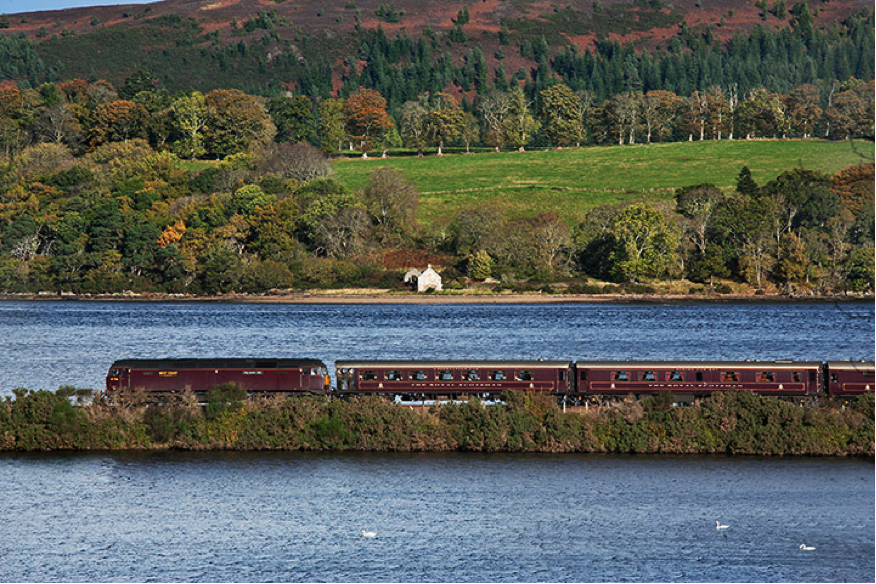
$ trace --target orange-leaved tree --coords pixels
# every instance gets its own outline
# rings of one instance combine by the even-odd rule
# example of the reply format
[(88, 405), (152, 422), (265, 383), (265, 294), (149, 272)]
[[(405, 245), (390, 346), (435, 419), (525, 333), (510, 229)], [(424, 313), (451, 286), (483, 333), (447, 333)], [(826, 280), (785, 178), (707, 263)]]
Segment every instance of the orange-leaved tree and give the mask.
[(362, 88), (349, 96), (344, 103), (344, 109), (347, 131), (350, 136), (359, 142), (359, 149), (365, 152), (373, 147), (374, 140), (393, 126), (392, 120), (386, 110), (387, 103), (380, 93), (372, 89)]

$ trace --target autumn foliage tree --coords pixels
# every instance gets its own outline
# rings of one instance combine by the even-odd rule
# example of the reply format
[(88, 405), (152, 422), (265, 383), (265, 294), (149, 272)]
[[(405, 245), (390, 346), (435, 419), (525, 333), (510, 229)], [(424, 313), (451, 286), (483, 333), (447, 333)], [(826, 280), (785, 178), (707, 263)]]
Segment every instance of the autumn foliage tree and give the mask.
[(366, 88), (361, 88), (348, 97), (344, 103), (344, 112), (346, 119), (346, 129), (348, 134), (359, 143), (359, 148), (364, 152), (372, 148), (377, 137), (387, 131), (394, 124), (386, 109), (387, 105), (386, 101), (377, 91)]
[(125, 142), (133, 138), (146, 138), (146, 123), (148, 115), (144, 107), (134, 102), (125, 100), (118, 100), (100, 106), (95, 110), (94, 121), (89, 138), (89, 144), (93, 148), (106, 142), (120, 141)]
[(425, 133), (429, 140), (438, 147), (437, 155), (441, 157), (444, 144), (459, 137), (465, 129), (465, 119), (464, 112), (453, 96), (446, 93), (438, 93), (430, 97), (430, 105), (427, 109), (425, 120)]
[(204, 143), (207, 153), (218, 157), (222, 157), (241, 152), (245, 152), (268, 143), (274, 136), (276, 129), (261, 100), (238, 90), (214, 90), (204, 96), (204, 102), (210, 114), (204, 136)]

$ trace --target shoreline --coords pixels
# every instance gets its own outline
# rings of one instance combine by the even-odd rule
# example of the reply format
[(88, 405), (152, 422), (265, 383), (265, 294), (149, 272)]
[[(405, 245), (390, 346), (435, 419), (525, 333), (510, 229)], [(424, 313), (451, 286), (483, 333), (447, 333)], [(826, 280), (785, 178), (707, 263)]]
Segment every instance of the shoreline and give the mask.
[(874, 295), (853, 295), (711, 294), (547, 294), (540, 293), (524, 294), (517, 293), (499, 294), (415, 294), (373, 290), (353, 291), (348, 289), (339, 291), (330, 290), (272, 294), (230, 294), (206, 296), (202, 295), (155, 293), (136, 293), (128, 292), (107, 294), (39, 293), (0, 293), (0, 301), (83, 301), (144, 302), (166, 303), (179, 302), (260, 304), (510, 304), (583, 304), (587, 303), (632, 304), (765, 303), (815, 303), (834, 302), (849, 303), (874, 302)]

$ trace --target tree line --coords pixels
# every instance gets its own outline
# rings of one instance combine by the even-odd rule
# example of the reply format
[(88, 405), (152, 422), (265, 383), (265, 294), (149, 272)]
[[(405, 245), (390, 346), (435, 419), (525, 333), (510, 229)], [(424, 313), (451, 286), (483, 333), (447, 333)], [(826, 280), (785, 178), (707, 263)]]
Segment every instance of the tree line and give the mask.
[(235, 153), (253, 151), (272, 143), (310, 143), (332, 156), (346, 150), (383, 151), (405, 147), (422, 154), (427, 147), (437, 149), (439, 156), (447, 145), (463, 148), (480, 147), (573, 146), (588, 144), (629, 144), (689, 140), (726, 140), (777, 137), (873, 138), (873, 83), (853, 79), (835, 86), (826, 94), (814, 85), (802, 85), (783, 95), (757, 89), (744, 95), (715, 86), (682, 97), (668, 91), (624, 92), (600, 102), (589, 91), (574, 91), (565, 83), (556, 83), (539, 92), (537, 101), (530, 100), (521, 85), (480, 95), (470, 112), (451, 94), (443, 92), (424, 94), (401, 105), (394, 114), (378, 91), (362, 87), (345, 98), (327, 98), (315, 104), (304, 94), (262, 98), (236, 90), (192, 91), (173, 95), (158, 87), (149, 73), (140, 71), (128, 78), (120, 89), (105, 81), (89, 82), (79, 79), (41, 85), (38, 89), (0, 88), (0, 151), (9, 159), (32, 143), (63, 144), (79, 155), (111, 142), (144, 139), (155, 149), (171, 151), (184, 159), (221, 158)]

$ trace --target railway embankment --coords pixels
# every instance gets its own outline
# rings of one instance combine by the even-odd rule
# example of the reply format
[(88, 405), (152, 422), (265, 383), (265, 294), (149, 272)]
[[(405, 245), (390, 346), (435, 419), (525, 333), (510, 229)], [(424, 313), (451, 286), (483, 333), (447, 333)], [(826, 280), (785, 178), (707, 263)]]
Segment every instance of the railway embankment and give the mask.
[(722, 393), (688, 406), (674, 407), (670, 395), (584, 412), (563, 412), (551, 400), (516, 392), (508, 393), (503, 404), (486, 405), (476, 400), (414, 409), (373, 397), (338, 401), (317, 397), (241, 399), (231, 393), (213, 393), (205, 406), (192, 396), (180, 395), (174, 402), (160, 405), (133, 402), (115, 407), (96, 405), (75, 406), (71, 400), (75, 390), (62, 388), (55, 392), (18, 389), (0, 404), (0, 452), (128, 450), (236, 450), (434, 452), (443, 451), (581, 453), (691, 454), (874, 457), (874, 395), (863, 396), (848, 405), (829, 401), (803, 405), (741, 392)]

